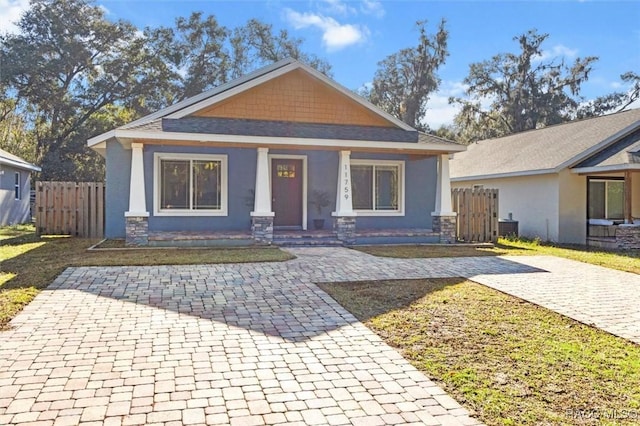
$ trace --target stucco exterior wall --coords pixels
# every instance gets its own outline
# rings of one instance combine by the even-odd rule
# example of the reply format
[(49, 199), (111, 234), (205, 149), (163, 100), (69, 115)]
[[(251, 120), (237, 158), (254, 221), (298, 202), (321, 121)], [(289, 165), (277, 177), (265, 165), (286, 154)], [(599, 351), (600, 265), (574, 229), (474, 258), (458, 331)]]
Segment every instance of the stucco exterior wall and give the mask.
[[(161, 145), (145, 145), (143, 152), (144, 164), (146, 206), (149, 216), (149, 231), (196, 231), (235, 230), (249, 231), (250, 227), (250, 213), (253, 209), (253, 204), (249, 199), (254, 188), (257, 153), (255, 149), (202, 147)], [(226, 154), (228, 159), (228, 214), (224, 216), (154, 216), (154, 153)], [(405, 216), (382, 217), (378, 216), (357, 217), (357, 228), (431, 228), (432, 222), (431, 213), (435, 207), (437, 161), (435, 157), (417, 159), (404, 155), (391, 155), (352, 153), (351, 159), (376, 159), (403, 160), (405, 171)], [(307, 203), (307, 229), (313, 229), (313, 219), (324, 218), (329, 227), (333, 219), (331, 214), (335, 209), (335, 198), (337, 187), (338, 151), (327, 151), (270, 150), (269, 155), (307, 155), (308, 198)], [(125, 238), (125, 223), (124, 214), (128, 209), (131, 151), (124, 148), (117, 142), (108, 142), (107, 147), (107, 182), (106, 197), (107, 209), (105, 234), (107, 238)], [(319, 216), (311, 202), (311, 194), (315, 189), (329, 193), (331, 202)]]
[(569, 170), (565, 169), (558, 174), (559, 192), (559, 234), (558, 241), (563, 243), (580, 244), (586, 244), (587, 226), (587, 178), (570, 172)]
[(241, 93), (215, 105), (194, 114), (194, 116), (209, 117), (234, 118), (296, 122), (371, 126), (394, 127), (391, 123), (341, 93), (299, 70), (295, 70)]
[[(30, 172), (5, 165), (1, 166), (2, 172), (0, 175), (0, 226), (12, 225), (29, 222), (31, 220), (30, 213), (30, 191), (31, 187)], [(15, 199), (15, 172), (20, 173), (21, 197), (20, 201)]]
[(486, 188), (499, 188), (499, 218), (508, 218), (509, 213), (513, 213), (513, 219), (519, 222), (519, 235), (524, 237), (533, 238), (537, 237), (545, 241), (559, 241), (559, 189), (558, 176), (554, 174), (528, 176), (456, 182), (451, 183), (452, 188), (468, 188), (474, 185), (482, 185)]

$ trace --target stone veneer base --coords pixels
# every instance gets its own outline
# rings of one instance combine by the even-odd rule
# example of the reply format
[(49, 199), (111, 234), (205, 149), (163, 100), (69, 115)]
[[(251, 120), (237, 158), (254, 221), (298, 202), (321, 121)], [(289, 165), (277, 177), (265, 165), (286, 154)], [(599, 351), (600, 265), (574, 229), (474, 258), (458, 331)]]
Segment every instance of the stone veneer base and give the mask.
[(255, 242), (262, 244), (271, 244), (273, 240), (273, 216), (252, 216), (252, 224), (251, 228), (252, 232), (252, 236)]
[(148, 217), (142, 216), (127, 216), (125, 219), (126, 232), (125, 245), (133, 247), (148, 246), (149, 241), (148, 224)]
[(440, 235), (440, 243), (445, 244), (451, 244), (457, 242), (456, 233), (456, 216), (432, 216), (432, 230)]
[(335, 230), (337, 239), (344, 244), (349, 245), (355, 244), (356, 240), (356, 217), (350, 216), (340, 216), (335, 218), (334, 225), (334, 230)]
[(640, 226), (621, 225), (617, 227), (615, 236), (616, 238), (616, 244), (617, 248), (622, 249), (640, 249)]

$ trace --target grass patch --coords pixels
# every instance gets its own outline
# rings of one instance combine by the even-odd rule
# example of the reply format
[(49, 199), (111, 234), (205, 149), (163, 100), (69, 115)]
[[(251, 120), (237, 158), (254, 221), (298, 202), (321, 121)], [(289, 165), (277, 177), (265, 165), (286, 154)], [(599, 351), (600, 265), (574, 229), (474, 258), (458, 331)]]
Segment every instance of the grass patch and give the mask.
[(640, 250), (607, 250), (575, 245), (558, 245), (536, 241), (500, 239), (496, 245), (492, 247), (485, 246), (427, 245), (369, 246), (355, 247), (353, 248), (376, 256), (400, 258), (464, 257), (512, 255), (551, 255), (634, 273), (640, 274)]
[(9, 321), (44, 288), (50, 284), (65, 268), (72, 266), (125, 266), (202, 264), (282, 261), (293, 259), (292, 255), (277, 248), (270, 247), (250, 248), (235, 248), (231, 250), (223, 248), (139, 250), (124, 250), (86, 251), (90, 247), (100, 241), (66, 237), (37, 237), (32, 227), (23, 231), (7, 231), (6, 228), (0, 230), (0, 235), (14, 234), (0, 242), (0, 330), (6, 328)]
[(1, 241), (18, 237), (31, 234), (35, 232), (35, 227), (31, 224), (19, 224), (15, 225), (0, 227), (0, 241)]
[[(320, 284), (322, 288), (417, 367), (439, 383), (445, 390), (488, 425), (595, 424), (595, 419), (571, 415), (579, 410), (596, 410), (600, 413), (640, 413), (640, 346), (529, 303), (463, 279), (425, 279), (411, 280)], [(601, 420), (601, 424), (624, 424), (622, 420), (615, 421)], [(630, 424), (638, 419), (629, 419)]]

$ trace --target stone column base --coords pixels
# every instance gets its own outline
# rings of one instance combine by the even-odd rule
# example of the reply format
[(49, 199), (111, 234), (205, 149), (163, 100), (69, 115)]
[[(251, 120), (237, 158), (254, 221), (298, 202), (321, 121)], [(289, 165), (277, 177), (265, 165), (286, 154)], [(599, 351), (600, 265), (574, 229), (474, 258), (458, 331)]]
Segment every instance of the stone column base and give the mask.
[(456, 216), (448, 216), (432, 215), (432, 227), (433, 231), (440, 234), (440, 243), (445, 244), (451, 244), (457, 242), (456, 233)]
[(619, 225), (616, 230), (615, 236), (616, 238), (616, 244), (617, 248), (622, 249), (640, 249), (640, 226), (636, 225)]
[(347, 245), (355, 244), (356, 240), (355, 230), (356, 230), (356, 216), (339, 216), (335, 217), (334, 226), (334, 231), (335, 229), (337, 239)]
[(273, 224), (274, 216), (252, 216), (252, 227), (251, 227), (253, 239), (258, 243), (263, 244), (271, 244), (273, 240)]
[(126, 225), (126, 229), (125, 233), (126, 237), (125, 241), (125, 245), (135, 247), (148, 245), (148, 217), (144, 216), (126, 216), (125, 219)]

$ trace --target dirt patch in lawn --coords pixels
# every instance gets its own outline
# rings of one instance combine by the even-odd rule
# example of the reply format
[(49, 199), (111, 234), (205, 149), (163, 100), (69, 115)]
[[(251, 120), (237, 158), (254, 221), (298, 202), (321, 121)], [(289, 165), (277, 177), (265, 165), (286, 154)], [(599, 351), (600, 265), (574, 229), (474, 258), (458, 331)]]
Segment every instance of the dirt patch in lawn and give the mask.
[(640, 346), (577, 322), (545, 309), (463, 279), (423, 279), (411, 280), (321, 284), (322, 288), (417, 367), (439, 383), (449, 393), (484, 422), (490, 425), (528, 425), (637, 424), (640, 420)]

